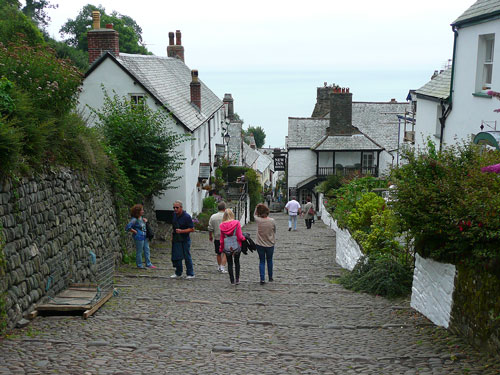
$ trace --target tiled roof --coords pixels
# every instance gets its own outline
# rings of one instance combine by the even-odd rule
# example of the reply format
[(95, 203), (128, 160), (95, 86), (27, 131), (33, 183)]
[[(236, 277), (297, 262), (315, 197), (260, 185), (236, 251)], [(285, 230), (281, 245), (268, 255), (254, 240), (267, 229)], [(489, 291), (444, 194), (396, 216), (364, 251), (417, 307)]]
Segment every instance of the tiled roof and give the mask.
[(423, 95), (439, 99), (447, 99), (450, 94), (451, 72), (451, 67), (442, 72), (423, 86), (416, 91), (417, 96), (419, 95)]
[(190, 86), (191, 80), (191, 71), (180, 59), (149, 55), (121, 54), (115, 59), (128, 71), (166, 107), (191, 131), (193, 131), (206, 121), (223, 103), (201, 80), (201, 112), (195, 105), (191, 103)]
[(369, 139), (363, 134), (353, 134), (355, 135), (343, 136), (326, 136), (321, 139), (317, 144), (312, 147), (313, 150), (320, 151), (347, 150), (381, 150), (382, 148)]
[(466, 23), (469, 21), (472, 21), (483, 18), (487, 18), (490, 16), (498, 15), (500, 12), (500, 1), (496, 0), (478, 0), (459, 17), (451, 25), (458, 25)]

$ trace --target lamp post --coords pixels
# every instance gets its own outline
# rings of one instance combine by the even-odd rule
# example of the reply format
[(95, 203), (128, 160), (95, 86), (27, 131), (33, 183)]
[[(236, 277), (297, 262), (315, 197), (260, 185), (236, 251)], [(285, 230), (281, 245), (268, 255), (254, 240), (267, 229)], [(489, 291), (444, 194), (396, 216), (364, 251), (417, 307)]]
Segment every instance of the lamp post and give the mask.
[(226, 182), (229, 190), (228, 172), (229, 173), (228, 169), (229, 163), (229, 144), (230, 138), (231, 138), (227, 129), (226, 128), (226, 132), (223, 137), (223, 140), (226, 146), (227, 157), (226, 176)]

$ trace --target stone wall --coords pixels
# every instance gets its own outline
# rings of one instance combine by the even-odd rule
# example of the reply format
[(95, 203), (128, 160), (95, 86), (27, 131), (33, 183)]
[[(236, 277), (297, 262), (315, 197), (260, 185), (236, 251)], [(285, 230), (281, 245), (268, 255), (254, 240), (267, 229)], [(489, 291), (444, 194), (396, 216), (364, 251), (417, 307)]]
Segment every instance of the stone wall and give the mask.
[(486, 267), (482, 265), (474, 267), (462, 264), (457, 266), (457, 277), (455, 281), (455, 292), (453, 298), (453, 305), (451, 313), (450, 329), (455, 332), (465, 337), (476, 346), (493, 354), (499, 356), (500, 354), (500, 277), (498, 268)]
[(27, 313), (34, 309), (34, 305), (48, 299), (67, 287), (69, 283), (101, 283), (102, 263), (107, 262), (113, 267), (120, 258), (120, 237), (111, 193), (102, 185), (82, 174), (63, 169), (32, 177), (15, 182), (8, 180), (0, 182), (0, 223), (3, 234), (3, 254), (6, 264), (6, 274), (0, 279), (0, 295), (4, 295), (8, 328), (12, 327)]

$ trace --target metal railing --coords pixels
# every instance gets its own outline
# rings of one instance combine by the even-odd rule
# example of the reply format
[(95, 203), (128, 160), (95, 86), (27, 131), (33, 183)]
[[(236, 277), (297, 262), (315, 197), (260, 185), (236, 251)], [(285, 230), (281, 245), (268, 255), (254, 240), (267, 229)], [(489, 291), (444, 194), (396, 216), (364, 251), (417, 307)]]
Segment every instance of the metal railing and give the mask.
[(227, 191), (227, 199), (229, 206), (233, 211), (236, 219), (241, 220), (243, 216), (246, 223), (247, 219), (247, 203), (248, 189), (247, 183), (236, 182), (234, 183), (229, 183), (226, 185)]

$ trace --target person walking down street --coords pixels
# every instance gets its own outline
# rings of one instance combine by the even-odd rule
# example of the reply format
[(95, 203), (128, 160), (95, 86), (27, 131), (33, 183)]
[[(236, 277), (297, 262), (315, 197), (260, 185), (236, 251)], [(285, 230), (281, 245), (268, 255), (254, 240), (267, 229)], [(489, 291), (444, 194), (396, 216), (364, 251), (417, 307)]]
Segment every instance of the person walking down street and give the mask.
[(305, 224), (307, 229), (311, 229), (311, 228), (315, 213), (315, 209), (314, 205), (311, 201), (311, 197), (307, 197), (306, 200), (306, 204), (303, 211), (304, 215)]
[[(235, 216), (232, 210), (228, 208), (225, 211), (223, 217), (223, 221), (220, 226), (220, 252), (224, 252), (226, 255), (229, 275), (231, 284), (239, 284), (240, 274), (240, 259), (242, 242), (246, 240), (242, 233), (240, 221), (235, 219)], [(234, 273), (233, 270), (233, 259), (234, 261)]]
[(269, 192), (266, 197), (267, 205), (269, 208), (271, 203), (272, 197), (272, 196)]
[(292, 231), (292, 224), (293, 226), (293, 230), (296, 231), (297, 229), (297, 216), (301, 214), (301, 208), (300, 204), (296, 201), (296, 197), (293, 196), (291, 200), (286, 204), (285, 208), (287, 211), (289, 216), (288, 227), (288, 231)]
[(256, 246), (259, 257), (259, 263), (260, 283), (261, 285), (265, 283), (265, 265), (267, 260), (268, 279), (271, 283), (273, 280), (273, 258), (275, 242), (276, 225), (274, 219), (269, 217), (269, 208), (262, 204), (258, 204), (255, 209), (254, 216), (257, 226), (257, 231)]
[(181, 278), (183, 271), (182, 259), (185, 261), (187, 279), (191, 279), (195, 277), (194, 272), (192, 258), (190, 252), (191, 239), (189, 233), (194, 232), (194, 224), (191, 217), (187, 212), (183, 211), (183, 205), (181, 201), (175, 201), (173, 206), (174, 211), (172, 223), (173, 228), (172, 241), (172, 255), (171, 259), (176, 272), (170, 278)]
[[(143, 217), (144, 213), (143, 205), (137, 204), (130, 209), (131, 219), (129, 223), (125, 226), (125, 231), (131, 232), (136, 246), (136, 266), (141, 269), (147, 268), (152, 269), (157, 268), (151, 263), (150, 256), (150, 250), (147, 236), (146, 235), (146, 225), (147, 219)], [(142, 257), (143, 253), (145, 260), (146, 266), (145, 268), (142, 262)]]
[(214, 214), (210, 217), (208, 226), (209, 236), (209, 240), (214, 242), (215, 253), (217, 257), (218, 269), (219, 272), (226, 273), (225, 267), (226, 263), (226, 257), (224, 252), (220, 253), (220, 225), (222, 222), (226, 206), (224, 202), (219, 202), (217, 208), (218, 206), (218, 212)]

